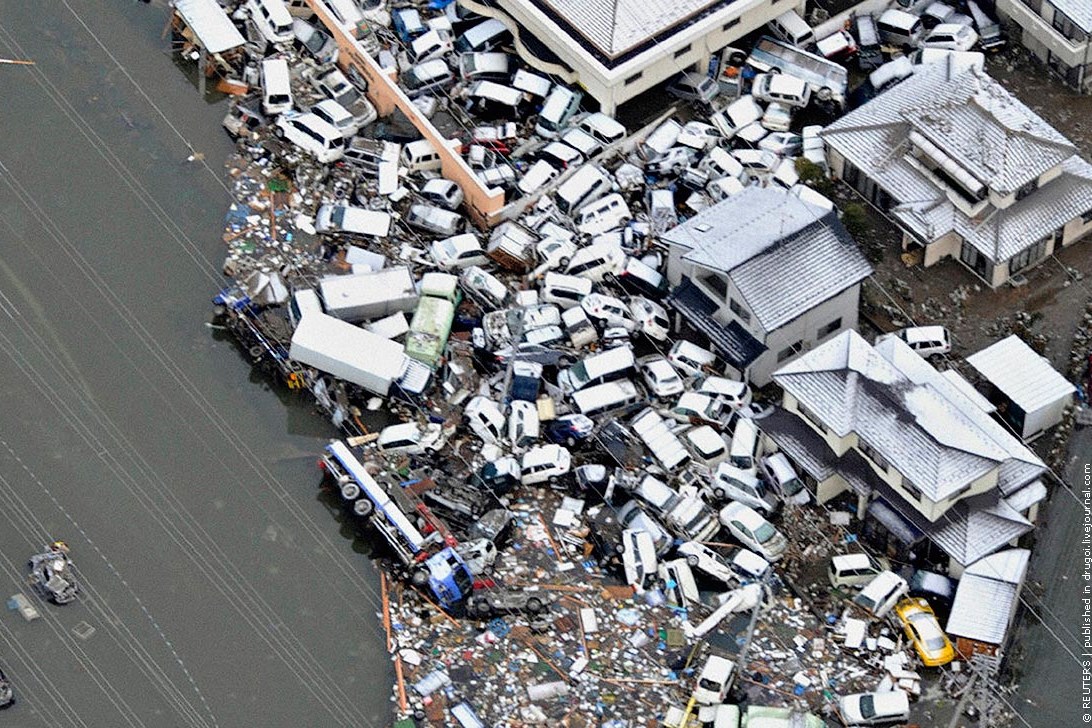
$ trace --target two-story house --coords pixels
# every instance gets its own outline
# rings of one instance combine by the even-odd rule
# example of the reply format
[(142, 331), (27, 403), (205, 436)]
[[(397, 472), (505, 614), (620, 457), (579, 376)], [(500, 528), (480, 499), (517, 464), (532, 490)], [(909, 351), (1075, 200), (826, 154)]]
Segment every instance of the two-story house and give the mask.
[(1088, 0), (996, 0), (996, 10), (1007, 23), (1010, 35), (1018, 40), (1065, 81), (1067, 85), (1081, 93), (1092, 93), (1092, 6)]
[(956, 258), (993, 288), (1001, 285), (1092, 231), (1092, 166), (1078, 155), (1074, 145), (986, 74), (973, 69), (953, 73), (947, 64), (919, 66), (913, 76), (830, 125), (823, 132), (831, 175), (843, 180), (902, 227), (904, 249), (920, 251), (925, 267), (947, 258)]
[(758, 421), (767, 449), (781, 450), (795, 463), (821, 504), (847, 493), (856, 506), (856, 516), (887, 540), (918, 549), (934, 547), (947, 557), (954, 573), (1032, 530), (1038, 504), (1047, 494), (1041, 479), (1046, 465), (986, 412), (965, 381), (938, 371), (895, 336), (872, 346), (854, 331), (847, 331), (776, 371), (772, 378), (784, 390), (782, 405)]
[(674, 287), (670, 299), (680, 318), (703, 337), (728, 366), (728, 373), (762, 387), (769, 383), (773, 369), (797, 355), (857, 324), (860, 284), (873, 270), (835, 213), (812, 204), (778, 187), (748, 187), (666, 232), (660, 239), (668, 245), (667, 278)]

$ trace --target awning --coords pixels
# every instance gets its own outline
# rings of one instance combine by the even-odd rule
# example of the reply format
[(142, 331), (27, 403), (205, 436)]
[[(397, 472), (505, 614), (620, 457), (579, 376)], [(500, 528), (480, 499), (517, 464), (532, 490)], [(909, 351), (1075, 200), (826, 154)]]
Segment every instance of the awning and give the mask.
[(707, 338), (715, 352), (729, 364), (741, 373), (766, 351), (766, 347), (734, 320), (727, 325), (723, 325), (712, 318), (712, 314), (718, 309), (718, 305), (710, 299), (689, 278), (683, 278), (682, 283), (672, 291), (667, 300), (692, 327)]
[(215, 0), (175, 0), (174, 4), (176, 10), (193, 32), (198, 43), (209, 53), (214, 54), (244, 45), (245, 40), (225, 11)]
[(887, 503), (881, 499), (875, 499), (867, 506), (867, 513), (872, 516), (886, 528), (890, 534), (906, 545), (911, 545), (922, 539), (924, 534), (904, 518)]

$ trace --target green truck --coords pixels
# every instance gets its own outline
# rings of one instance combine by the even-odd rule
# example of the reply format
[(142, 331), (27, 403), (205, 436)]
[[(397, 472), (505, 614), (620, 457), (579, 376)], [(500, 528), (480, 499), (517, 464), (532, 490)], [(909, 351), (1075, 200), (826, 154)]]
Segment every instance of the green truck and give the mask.
[(406, 355), (435, 369), (443, 355), (454, 319), (456, 309), (461, 299), (457, 276), (441, 273), (429, 273), (422, 277), (420, 298), (407, 335), (405, 350)]

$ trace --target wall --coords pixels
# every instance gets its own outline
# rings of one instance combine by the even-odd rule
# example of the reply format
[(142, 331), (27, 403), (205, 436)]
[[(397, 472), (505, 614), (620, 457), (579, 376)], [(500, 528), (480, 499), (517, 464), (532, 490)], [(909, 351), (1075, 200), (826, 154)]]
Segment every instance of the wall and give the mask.
[(809, 425), (817, 434), (821, 436), (833, 453), (840, 457), (857, 444), (857, 438), (856, 433), (850, 432), (844, 437), (840, 437), (829, 427), (825, 433), (815, 427), (808, 418), (801, 414), (798, 404), (798, 400), (786, 391), (783, 395), (782, 407), (788, 411), (795, 413), (801, 420)]
[(442, 176), (457, 183), (463, 191), (467, 209), (478, 226), (492, 225), (493, 215), (504, 206), (505, 198), (503, 190), (484, 187), (460, 155), (451, 149), (443, 136), (417, 109), (397, 85), (391, 74), (380, 67), (343, 28), (321, 0), (306, 0), (338, 44), (340, 50), (338, 63), (344, 70), (351, 66), (368, 81), (367, 95), (376, 107), (379, 114), (385, 116), (397, 108), (407, 117), (424, 138), (429, 140), (442, 157)]
[(961, 252), (962, 238), (957, 234), (953, 232), (946, 235), (934, 242), (927, 245), (924, 252), (924, 266), (928, 267), (937, 263), (947, 257), (951, 257), (958, 258)]
[[(1073, 43), (1052, 28), (1053, 9), (1047, 1), (1043, 2), (1043, 16), (1038, 15), (1020, 0), (997, 0), (996, 6), (998, 13), (1020, 26), (1024, 32), (1024, 43), (1028, 46), (1027, 36), (1031, 36), (1039, 45), (1046, 48), (1063, 63), (1070, 67), (1084, 65), (1089, 59), (1085, 55), (1088, 49), (1088, 43)], [(1042, 55), (1041, 60), (1047, 60)]]

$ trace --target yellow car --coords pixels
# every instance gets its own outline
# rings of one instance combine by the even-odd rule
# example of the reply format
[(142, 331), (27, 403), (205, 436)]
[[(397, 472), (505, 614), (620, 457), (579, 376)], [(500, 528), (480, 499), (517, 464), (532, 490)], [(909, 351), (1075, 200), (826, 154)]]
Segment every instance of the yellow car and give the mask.
[(915, 599), (904, 599), (897, 604), (894, 610), (904, 629), (907, 636), (913, 643), (924, 665), (932, 667), (944, 665), (952, 661), (955, 656), (955, 651), (949, 639), (940, 626), (933, 610), (925, 599), (917, 598)]

